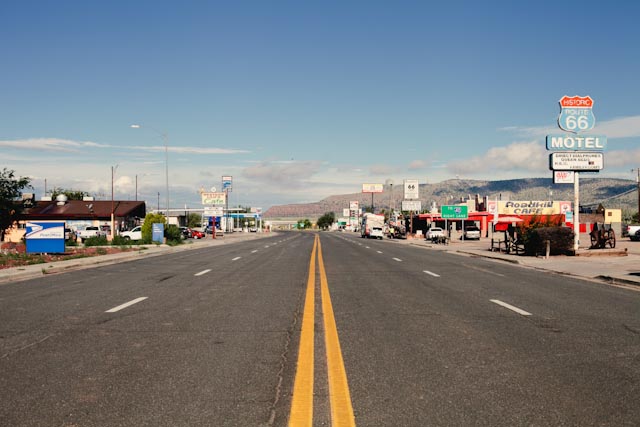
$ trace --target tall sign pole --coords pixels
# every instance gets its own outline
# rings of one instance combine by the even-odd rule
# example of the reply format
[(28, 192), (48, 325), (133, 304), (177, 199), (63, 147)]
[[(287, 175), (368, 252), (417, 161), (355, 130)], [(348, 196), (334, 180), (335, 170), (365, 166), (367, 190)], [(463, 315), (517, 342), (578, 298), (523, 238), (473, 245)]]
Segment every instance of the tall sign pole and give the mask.
[(556, 171), (573, 171), (574, 195), (573, 221), (574, 239), (574, 252), (578, 251), (580, 245), (579, 186), (579, 171), (597, 172), (603, 168), (604, 161), (602, 151), (606, 148), (607, 138), (603, 135), (582, 134), (593, 129), (595, 122), (595, 117), (592, 110), (594, 102), (590, 96), (563, 96), (559, 102), (561, 110), (558, 119), (558, 127), (570, 134), (548, 135), (546, 139), (547, 150), (554, 151), (550, 156), (550, 168), (554, 174), (554, 182), (556, 182)]

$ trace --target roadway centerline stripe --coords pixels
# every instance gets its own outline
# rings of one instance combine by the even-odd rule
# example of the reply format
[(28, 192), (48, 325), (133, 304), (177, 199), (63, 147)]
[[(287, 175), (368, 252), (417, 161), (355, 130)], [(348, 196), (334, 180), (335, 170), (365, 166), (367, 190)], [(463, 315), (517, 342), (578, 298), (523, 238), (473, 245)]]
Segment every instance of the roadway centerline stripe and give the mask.
[(355, 427), (355, 420), (345, 368), (340, 346), (337, 328), (331, 301), (326, 273), (324, 265), (320, 240), (318, 238), (318, 262), (320, 273), (323, 318), (324, 324), (328, 376), (331, 413), (331, 423), (332, 427)]
[(106, 313), (114, 313), (128, 307), (144, 300), (148, 298), (149, 297), (140, 297), (136, 299), (135, 299), (123, 304), (106, 311)]
[(402, 262), (402, 260), (398, 258), (393, 257), (395, 258), (393, 258), (395, 261)]
[(424, 270), (423, 272), (430, 275), (434, 277), (439, 277), (441, 276), (437, 274), (427, 270)]
[(526, 311), (519, 308), (506, 303), (499, 300), (491, 299), (490, 301), (501, 306), (513, 311), (524, 316), (531, 316), (532, 314)]
[(194, 276), (200, 276), (205, 274), (211, 271), (211, 269), (206, 269), (198, 273), (194, 274)]
[(300, 343), (290, 414), (288, 426), (292, 427), (313, 427), (313, 399), (314, 377), (314, 335), (315, 303), (315, 286), (316, 254), (319, 237), (316, 235), (309, 264), (309, 268), (307, 286), (301, 328), (301, 334)]
[(241, 257), (239, 256), (234, 258), (231, 260), (234, 261), (241, 259)]

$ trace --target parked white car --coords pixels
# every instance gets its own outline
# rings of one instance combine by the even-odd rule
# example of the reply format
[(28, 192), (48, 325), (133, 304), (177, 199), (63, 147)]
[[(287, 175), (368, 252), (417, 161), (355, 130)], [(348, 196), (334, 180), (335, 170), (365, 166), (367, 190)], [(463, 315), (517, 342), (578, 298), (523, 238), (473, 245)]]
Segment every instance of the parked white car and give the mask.
[(425, 238), (428, 240), (432, 240), (437, 237), (445, 237), (445, 234), (443, 229), (439, 227), (431, 227), (426, 233)]
[(481, 236), (481, 232), (479, 228), (476, 226), (466, 226), (463, 235), (465, 240), (479, 240)]
[(131, 230), (122, 232), (121, 231), (120, 236), (127, 240), (132, 240), (137, 241), (142, 240), (142, 237), (141, 226), (137, 226)]

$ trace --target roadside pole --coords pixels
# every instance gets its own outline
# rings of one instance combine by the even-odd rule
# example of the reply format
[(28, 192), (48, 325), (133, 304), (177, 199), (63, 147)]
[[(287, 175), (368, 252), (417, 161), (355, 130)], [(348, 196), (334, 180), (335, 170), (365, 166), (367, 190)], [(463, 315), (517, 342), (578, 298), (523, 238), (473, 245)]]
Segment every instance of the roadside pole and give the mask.
[(573, 219), (574, 239), (574, 251), (578, 252), (580, 243), (579, 235), (580, 231), (579, 214), (579, 172), (575, 170), (574, 177), (574, 215)]

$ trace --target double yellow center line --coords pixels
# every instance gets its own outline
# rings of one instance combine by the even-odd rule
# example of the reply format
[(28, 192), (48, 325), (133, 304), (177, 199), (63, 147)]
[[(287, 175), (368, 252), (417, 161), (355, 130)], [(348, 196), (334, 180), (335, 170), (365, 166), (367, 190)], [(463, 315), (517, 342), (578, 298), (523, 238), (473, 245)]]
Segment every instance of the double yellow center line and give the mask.
[(314, 355), (314, 334), (316, 258), (317, 254), (320, 277), (321, 295), (324, 327), (330, 402), (331, 410), (331, 422), (333, 427), (355, 427), (355, 420), (336, 326), (322, 254), (321, 243), (318, 235), (316, 235), (309, 265), (309, 270), (303, 316), (302, 320), (300, 346), (289, 421), (289, 427), (313, 426)]

